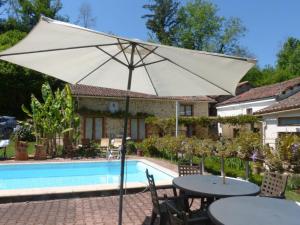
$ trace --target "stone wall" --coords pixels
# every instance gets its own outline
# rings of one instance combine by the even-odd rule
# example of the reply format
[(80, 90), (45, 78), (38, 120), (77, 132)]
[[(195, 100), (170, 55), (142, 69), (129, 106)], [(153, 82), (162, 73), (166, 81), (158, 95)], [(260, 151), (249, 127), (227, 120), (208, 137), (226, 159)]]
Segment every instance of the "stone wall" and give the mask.
[[(146, 113), (151, 114), (157, 117), (163, 118), (174, 117), (176, 109), (175, 102), (174, 100), (159, 100), (137, 99), (130, 99), (130, 114), (135, 115), (138, 113)], [(118, 105), (118, 111), (125, 111), (125, 101), (121, 99), (117, 98), (104, 98), (80, 97), (78, 103), (78, 108), (80, 109), (84, 108), (88, 110), (84, 113), (82, 112), (80, 116), (81, 124), (81, 134), (84, 135), (84, 117), (97, 117), (97, 113), (91, 113), (87, 112), (90, 110), (95, 112), (99, 111), (104, 112), (109, 111), (109, 107), (111, 102), (116, 102)], [(105, 117), (103, 120), (103, 137), (111, 137), (123, 134), (123, 119), (119, 118), (114, 118)], [(189, 104), (193, 105), (193, 110), (194, 116), (208, 116), (208, 102), (183, 102), (183, 104)], [(130, 121), (129, 119), (128, 128), (128, 136), (130, 136)], [(151, 133), (151, 129), (147, 130), (147, 134)], [(182, 128), (182, 135), (185, 131), (183, 130), (186, 128)]]
[[(176, 107), (175, 106), (175, 101), (167, 100), (158, 100), (136, 99), (130, 99), (130, 113), (134, 115), (139, 112), (145, 112), (149, 114), (152, 114), (158, 117), (162, 118), (166, 118), (175, 116)], [(125, 101), (121, 99), (103, 98), (102, 99), (98, 98), (79, 98), (79, 108), (86, 108), (90, 110), (99, 111), (109, 111), (109, 106), (111, 102), (117, 102), (119, 106), (119, 110), (125, 111)], [(208, 116), (208, 102), (184, 102), (184, 104), (190, 104), (194, 105), (194, 116)]]

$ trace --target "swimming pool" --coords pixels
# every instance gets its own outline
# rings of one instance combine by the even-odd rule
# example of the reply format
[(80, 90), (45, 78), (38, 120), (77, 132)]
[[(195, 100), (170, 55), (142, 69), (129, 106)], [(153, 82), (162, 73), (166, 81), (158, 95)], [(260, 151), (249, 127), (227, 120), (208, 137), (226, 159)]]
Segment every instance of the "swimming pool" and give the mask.
[[(37, 190), (46, 189), (59, 190), (61, 187), (73, 192), (76, 188), (82, 190), (82, 187), (94, 187), (94, 190), (99, 190), (103, 187), (109, 187), (113, 189), (118, 187), (120, 179), (120, 161), (93, 161), (91, 162), (85, 162), (41, 163), (7, 164), (0, 165), (0, 192), (13, 190), (17, 191), (28, 190)], [(126, 162), (125, 173), (125, 187), (138, 187), (147, 185), (147, 179), (145, 175), (145, 170), (148, 169), (150, 173), (154, 175), (157, 184), (161, 184), (170, 183), (175, 175), (173, 172), (157, 165), (146, 160), (129, 160)]]

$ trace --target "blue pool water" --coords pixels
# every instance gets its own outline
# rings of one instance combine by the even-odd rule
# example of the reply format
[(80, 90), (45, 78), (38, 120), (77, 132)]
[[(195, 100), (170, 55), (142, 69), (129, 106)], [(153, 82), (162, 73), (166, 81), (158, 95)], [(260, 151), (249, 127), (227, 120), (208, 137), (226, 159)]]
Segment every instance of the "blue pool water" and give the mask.
[[(88, 185), (111, 184), (119, 184), (120, 162), (116, 161), (112, 161), (110, 162), (94, 162), (72, 163), (54, 163), (30, 164), (0, 165), (0, 190), (28, 189), (35, 188), (60, 187)], [(165, 173), (160, 170), (140, 161), (128, 161), (125, 168), (126, 180), (127, 183), (134, 182), (138, 182), (147, 183), (147, 179), (145, 173), (146, 168), (148, 168), (150, 174), (154, 174), (156, 181), (165, 180), (170, 180), (174, 177)]]

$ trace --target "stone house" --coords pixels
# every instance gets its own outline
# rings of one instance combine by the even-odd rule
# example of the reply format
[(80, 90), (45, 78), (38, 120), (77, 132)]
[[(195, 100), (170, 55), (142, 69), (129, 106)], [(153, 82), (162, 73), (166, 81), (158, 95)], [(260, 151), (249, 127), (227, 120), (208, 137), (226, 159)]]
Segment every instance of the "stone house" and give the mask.
[[(300, 90), (300, 77), (286, 81), (270, 85), (254, 88), (251, 89), (241, 94), (231, 98), (221, 103), (217, 104), (217, 112), (218, 116), (231, 116), (251, 114), (262, 116), (262, 123), (256, 124), (256, 129), (262, 131), (263, 142), (271, 145), (274, 147), (276, 138), (282, 133), (289, 132), (299, 132), (300, 119), (299, 108), (297, 110), (297, 104), (299, 104)], [(236, 135), (241, 127), (220, 124), (218, 130), (223, 136), (231, 138)]]
[[(71, 87), (72, 95), (76, 100), (78, 112), (80, 116), (80, 121), (81, 137), (93, 140), (98, 140), (104, 137), (114, 138), (122, 135), (123, 131), (123, 117), (125, 109), (125, 99), (126, 91), (107, 88), (103, 88), (84, 85), (75, 85)], [(176, 100), (179, 104), (179, 115), (184, 116), (208, 116), (209, 110), (209, 104), (215, 100), (205, 96), (181, 97), (162, 97), (134, 92), (129, 92), (130, 100), (130, 116), (128, 125), (128, 136), (135, 140), (141, 140), (151, 134), (151, 130), (145, 123), (145, 118), (150, 115), (162, 118), (174, 117), (176, 112)], [(181, 132), (188, 134), (196, 132), (193, 127), (181, 127)]]

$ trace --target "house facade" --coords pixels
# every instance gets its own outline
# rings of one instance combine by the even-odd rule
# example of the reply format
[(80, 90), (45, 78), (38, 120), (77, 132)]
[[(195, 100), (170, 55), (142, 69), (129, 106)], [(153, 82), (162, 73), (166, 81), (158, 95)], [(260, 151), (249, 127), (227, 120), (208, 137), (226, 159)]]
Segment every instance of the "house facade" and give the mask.
[[(122, 136), (123, 130), (123, 122), (125, 107), (125, 102), (124, 97), (127, 93), (126, 91), (82, 85), (71, 86), (72, 93), (77, 103), (77, 110), (80, 116), (80, 123), (81, 137), (93, 140), (98, 140), (105, 137), (113, 138)], [(213, 101), (211, 98), (205, 96), (189, 97), (163, 97), (133, 92), (129, 92), (130, 100), (130, 117), (128, 123), (128, 136), (135, 140), (140, 140), (150, 135), (152, 131), (145, 123), (145, 118), (149, 116), (155, 116), (161, 118), (175, 117), (176, 112), (176, 102), (179, 102), (179, 115), (186, 116), (208, 116), (209, 108), (209, 103)], [(184, 128), (187, 133), (189, 128)]]
[[(279, 83), (251, 89), (241, 94), (231, 98), (217, 105), (217, 114), (222, 117), (227, 116), (231, 116), (252, 114), (260, 116), (264, 114), (262, 123), (254, 125), (256, 129), (261, 131), (263, 136), (263, 142), (274, 146), (276, 139), (281, 132), (296, 132), (299, 127), (298, 125), (294, 125), (293, 130), (283, 122), (281, 126), (275, 118), (275, 113), (279, 119), (279, 110), (276, 114), (274, 110), (279, 105), (289, 103), (294, 105), (295, 99), (299, 94), (300, 90), (300, 78), (296, 78), (294, 79)], [(218, 128), (219, 133), (226, 137), (233, 138), (238, 132), (241, 127), (220, 124)], [(298, 118), (297, 110), (293, 110), (295, 111), (290, 113), (284, 112), (287, 117), (293, 117)], [(273, 108), (273, 111), (266, 115), (266, 113)], [(275, 125), (277, 129), (273, 129)]]
[(263, 120), (262, 128), (262, 132), (264, 143), (268, 143), (270, 146), (275, 147), (276, 139), (283, 134), (295, 134), (300, 135), (300, 90), (299, 92), (270, 106), (260, 110), (255, 113), (257, 115), (262, 116)]

